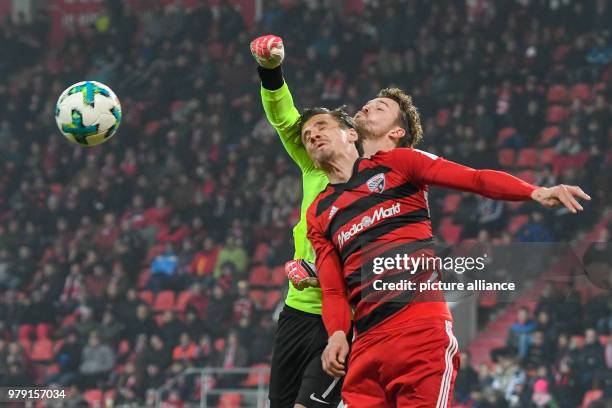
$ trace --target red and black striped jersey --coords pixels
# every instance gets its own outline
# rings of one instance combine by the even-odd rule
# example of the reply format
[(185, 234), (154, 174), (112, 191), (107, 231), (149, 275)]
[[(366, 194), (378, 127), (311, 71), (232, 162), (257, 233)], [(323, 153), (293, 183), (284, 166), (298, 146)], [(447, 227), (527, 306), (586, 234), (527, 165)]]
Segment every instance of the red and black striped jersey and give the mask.
[[(307, 212), (308, 236), (316, 252), (316, 265), (323, 293), (323, 319), (330, 335), (339, 330), (348, 332), (351, 322), (351, 306), (355, 309), (353, 318), (358, 335), (385, 320), (410, 304), (411, 300), (399, 301), (393, 297), (407, 294), (392, 293), (372, 295), (371, 280), (377, 277), (367, 268), (361, 268), (375, 257), (388, 253), (401, 246), (409, 245), (413, 254), (420, 251), (430, 255), (427, 244), (433, 237), (427, 200), (427, 185), (438, 185), (478, 193), (491, 198), (509, 200), (528, 200), (535, 187), (506, 173), (489, 170), (477, 170), (457, 164), (419, 150), (406, 148), (397, 148), (387, 152), (379, 152), (369, 159), (358, 159), (355, 163), (352, 175), (346, 183), (330, 184), (312, 203)], [(424, 271), (409, 277), (415, 279), (428, 279), (432, 271)], [(401, 279), (407, 271), (388, 271)], [(443, 308), (431, 309), (448, 313), (445, 303)]]

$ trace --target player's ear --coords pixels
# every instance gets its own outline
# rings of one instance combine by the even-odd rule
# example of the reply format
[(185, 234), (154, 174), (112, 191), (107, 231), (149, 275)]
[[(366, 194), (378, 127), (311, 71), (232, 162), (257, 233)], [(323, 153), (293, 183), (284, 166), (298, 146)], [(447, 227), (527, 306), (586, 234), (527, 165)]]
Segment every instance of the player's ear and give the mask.
[(358, 133), (357, 132), (354, 128), (348, 128), (347, 131), (347, 137), (349, 142), (353, 143), (357, 141), (359, 137)]
[(395, 126), (388, 134), (389, 138), (391, 138), (395, 145), (398, 145), (403, 137), (405, 137), (406, 133), (405, 129), (402, 128), (398, 126)]

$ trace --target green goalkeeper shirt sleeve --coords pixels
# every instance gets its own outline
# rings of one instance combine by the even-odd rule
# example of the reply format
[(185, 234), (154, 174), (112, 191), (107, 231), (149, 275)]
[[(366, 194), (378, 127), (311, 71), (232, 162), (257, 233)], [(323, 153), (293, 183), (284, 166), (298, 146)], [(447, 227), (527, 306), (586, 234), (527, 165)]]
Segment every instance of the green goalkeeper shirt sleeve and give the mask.
[(281, 88), (274, 90), (268, 90), (261, 86), (261, 98), (268, 121), (276, 130), (286, 151), (294, 161), (305, 174), (315, 169), (314, 164), (307, 154), (301, 140), (297, 126), (300, 116), (300, 114), (294, 104), (292, 96), (286, 83), (282, 84)]
[[(300, 115), (295, 106), (287, 84), (283, 82), (280, 88), (272, 90), (261, 87), (261, 98), (268, 121), (276, 130), (287, 153), (298, 166), (302, 174), (302, 185), (303, 195), (300, 212), (300, 219), (293, 229), (293, 233), (295, 248), (294, 259), (303, 259), (315, 263), (315, 253), (307, 237), (306, 211), (315, 198), (328, 185), (328, 179), (324, 172), (316, 167), (307, 154), (298, 132), (297, 126)], [(289, 283), (289, 292), (285, 303), (289, 306), (309, 313), (321, 314), (321, 293), (319, 288), (308, 288), (302, 291), (298, 291)]]

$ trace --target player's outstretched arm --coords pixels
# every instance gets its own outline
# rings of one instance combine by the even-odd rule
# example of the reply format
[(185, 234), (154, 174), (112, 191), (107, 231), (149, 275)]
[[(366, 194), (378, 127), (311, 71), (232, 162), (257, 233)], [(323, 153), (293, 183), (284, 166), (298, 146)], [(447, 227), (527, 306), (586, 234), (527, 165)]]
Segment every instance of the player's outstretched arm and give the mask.
[(494, 199), (512, 201), (527, 201), (532, 199), (547, 207), (552, 208), (563, 205), (573, 213), (584, 210), (575, 197), (590, 200), (590, 198), (580, 187), (561, 185), (550, 188), (534, 186), (506, 172), (490, 170), (478, 170), (450, 161), (445, 160), (434, 155), (414, 149), (401, 149), (404, 151), (399, 153), (403, 156), (400, 161), (408, 173), (415, 179), (425, 184), (431, 184), (476, 193)]
[(351, 323), (351, 310), (347, 297), (346, 288), (341, 265), (337, 252), (331, 243), (314, 224), (312, 216), (309, 216), (308, 237), (316, 252), (316, 266), (322, 291), (322, 318), (329, 336), (328, 343), (322, 355), (322, 365), (325, 372), (334, 377), (340, 377), (346, 375), (346, 360), (349, 350), (347, 338)]
[(284, 59), (284, 46), (281, 38), (274, 35), (265, 35), (252, 40), (250, 47), (251, 53), (258, 64), (258, 72), (261, 82), (260, 92), (263, 106), (269, 123), (276, 129), (287, 152), (303, 171), (314, 168), (312, 161), (307, 155), (297, 131), (296, 125), (300, 117), (299, 112), (294, 104), (292, 96), (287, 85), (284, 80), (282, 70), (282, 63)]

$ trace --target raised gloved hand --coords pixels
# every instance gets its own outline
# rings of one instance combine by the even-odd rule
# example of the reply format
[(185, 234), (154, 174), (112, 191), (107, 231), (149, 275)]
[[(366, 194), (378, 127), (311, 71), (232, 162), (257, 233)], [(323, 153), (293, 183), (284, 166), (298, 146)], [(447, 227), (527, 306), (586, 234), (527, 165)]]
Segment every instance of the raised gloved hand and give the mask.
[(319, 283), (314, 265), (302, 259), (287, 261), (285, 267), (285, 273), (296, 289), (300, 291), (307, 287), (320, 287)]
[(250, 49), (253, 56), (260, 66), (267, 69), (272, 69), (280, 66), (284, 58), (284, 48), (282, 39), (280, 37), (273, 35), (266, 35), (254, 39), (250, 44)]

